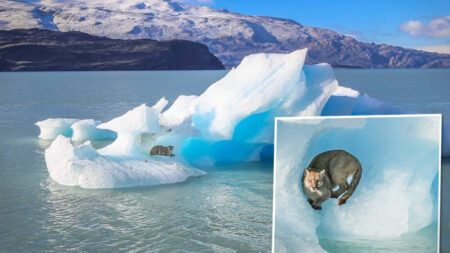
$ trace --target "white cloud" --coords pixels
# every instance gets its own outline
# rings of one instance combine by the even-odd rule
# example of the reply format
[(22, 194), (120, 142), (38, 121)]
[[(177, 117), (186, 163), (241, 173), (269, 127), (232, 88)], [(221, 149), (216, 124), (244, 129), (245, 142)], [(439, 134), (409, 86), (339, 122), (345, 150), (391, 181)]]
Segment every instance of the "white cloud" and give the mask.
[(214, 4), (214, 0), (175, 0), (173, 1), (185, 4), (204, 5), (209, 5)]
[(429, 52), (434, 52), (439, 53), (450, 54), (450, 44), (446, 45), (439, 45), (427, 46), (415, 47), (415, 49), (421, 50)]
[(413, 36), (425, 36), (435, 38), (441, 38), (450, 37), (450, 16), (446, 16), (444, 17), (439, 17), (435, 18), (428, 23), (424, 23), (420, 21), (413, 20), (405, 22), (400, 25), (400, 30), (409, 34)]

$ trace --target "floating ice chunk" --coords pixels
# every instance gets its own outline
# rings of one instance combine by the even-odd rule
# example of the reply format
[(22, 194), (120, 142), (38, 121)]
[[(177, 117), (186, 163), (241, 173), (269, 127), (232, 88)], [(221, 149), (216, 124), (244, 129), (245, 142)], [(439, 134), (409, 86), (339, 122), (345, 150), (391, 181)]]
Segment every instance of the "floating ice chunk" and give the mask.
[(160, 131), (159, 116), (163, 108), (167, 105), (168, 101), (164, 98), (162, 98), (152, 107), (143, 104), (108, 122), (98, 125), (97, 128), (111, 130), (117, 133), (117, 137), (114, 142), (100, 150), (99, 153), (103, 155), (110, 156), (120, 157), (123, 159), (145, 159), (150, 151), (150, 148), (155, 141), (156, 135)]
[(148, 162), (133, 160), (127, 160), (113, 159), (100, 155), (88, 142), (78, 147), (74, 147), (68, 138), (61, 135), (56, 138), (45, 152), (45, 158), (48, 170), (50, 175), (53, 180), (63, 185), (72, 186), (79, 186), (83, 188), (113, 188), (164, 184), (182, 182), (191, 177), (201, 176), (206, 174), (205, 172), (173, 162), (150, 160)]
[(40, 129), (40, 133), (39, 138), (46, 139), (54, 139), (59, 135), (63, 135), (67, 137), (68, 137), (72, 136), (72, 132), (71, 125), (76, 122), (78, 121), (78, 119), (60, 118), (52, 118), (41, 121), (35, 123)]
[(117, 137), (116, 133), (109, 130), (102, 129), (98, 129), (96, 126), (101, 123), (99, 121), (95, 121), (91, 119), (87, 119), (85, 120), (80, 120), (74, 123), (73, 123), (71, 127), (73, 132), (72, 136), (72, 140), (77, 141), (93, 140), (114, 139)]

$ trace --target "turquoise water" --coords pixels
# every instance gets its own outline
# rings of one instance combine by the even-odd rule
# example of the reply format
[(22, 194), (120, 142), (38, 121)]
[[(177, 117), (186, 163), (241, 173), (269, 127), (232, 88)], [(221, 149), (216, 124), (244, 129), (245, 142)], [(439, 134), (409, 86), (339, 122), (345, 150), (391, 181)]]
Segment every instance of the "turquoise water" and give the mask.
[[(60, 186), (49, 178), (44, 159), (44, 151), (51, 142), (36, 139), (39, 131), (34, 122), (50, 117), (92, 118), (105, 121), (117, 116), (144, 102), (153, 103), (163, 96), (173, 101), (179, 94), (200, 94), (215, 80), (219, 79), (225, 72), (109, 72), (11, 73), (0, 73), (0, 251), (13, 252), (53, 251), (57, 252), (76, 251), (85, 251), (89, 252), (146, 251), (170, 252), (178, 248), (194, 252), (209, 252), (213, 250), (224, 252), (255, 252), (268, 251), (271, 245), (272, 189), (272, 164), (237, 164), (200, 168), (208, 172), (206, 176), (178, 184), (149, 187), (107, 190), (86, 190), (76, 187)], [(96, 147), (104, 143), (93, 143)]]
[[(153, 104), (164, 95), (171, 102), (180, 94), (201, 94), (211, 83), (225, 75), (227, 71), (214, 71), (138, 72), (72, 72), (0, 73), (0, 239), (1, 251), (8, 252), (52, 251), (101, 251), (110, 252), (130, 250), (141, 251), (170, 251), (181, 249), (197, 252), (219, 251), (224, 252), (268, 252), (271, 246), (272, 196), (272, 163), (231, 164), (202, 168), (208, 172), (206, 176), (178, 184), (113, 190), (86, 190), (75, 187), (60, 186), (49, 178), (43, 153), (49, 142), (37, 139), (39, 131), (34, 122), (52, 117), (92, 118), (98, 120), (107, 121), (142, 103)], [(341, 84), (366, 92), (373, 97), (388, 101), (403, 108), (423, 112), (443, 112), (450, 116), (450, 70), (338, 70), (336, 75)], [(346, 242), (321, 240), (322, 247), (344, 251), (349, 248), (376, 249), (376, 242)], [(443, 208), (441, 241), (443, 252), (450, 251), (449, 233), (450, 229), (449, 208)], [(446, 161), (443, 170), (443, 199), (450, 199), (450, 192), (446, 183), (450, 178), (450, 162)]]

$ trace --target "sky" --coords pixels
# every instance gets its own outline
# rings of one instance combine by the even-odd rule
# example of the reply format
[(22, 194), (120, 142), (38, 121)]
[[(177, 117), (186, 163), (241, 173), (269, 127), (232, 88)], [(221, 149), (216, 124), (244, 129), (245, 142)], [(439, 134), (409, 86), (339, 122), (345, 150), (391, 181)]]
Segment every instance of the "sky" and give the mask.
[(330, 29), (340, 33), (352, 36), (361, 41), (367, 42), (384, 43), (397, 46), (450, 53), (450, 0), (380, 0), (376, 1), (350, 0), (341, 1), (323, 0), (276, 0), (178, 0), (188, 4), (206, 5), (218, 9), (225, 9), (244, 14), (269, 16), (292, 19), (303, 25)]

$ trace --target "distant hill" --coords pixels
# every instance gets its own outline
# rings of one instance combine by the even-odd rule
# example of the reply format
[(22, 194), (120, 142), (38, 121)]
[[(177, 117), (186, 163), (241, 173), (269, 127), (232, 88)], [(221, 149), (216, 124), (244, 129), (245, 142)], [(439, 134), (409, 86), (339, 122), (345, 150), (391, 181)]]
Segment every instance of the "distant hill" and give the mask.
[(80, 32), (62, 32), (39, 29), (16, 29), (18, 30), (0, 31), (0, 71), (63, 71), (86, 70), (192, 70), (215, 69), (224, 69), (223, 64), (211, 53), (205, 45), (195, 42), (183, 40), (157, 41), (147, 39), (127, 40), (111, 39), (104, 37), (95, 36)]
[(158, 40), (184, 39), (204, 43), (226, 66), (235, 66), (248, 54), (263, 52), (288, 52), (298, 49), (308, 47), (307, 64), (327, 62), (335, 66), (369, 68), (450, 68), (450, 55), (426, 52), (381, 44), (364, 43), (330, 30), (304, 26), (292, 20), (270, 17), (252, 16), (201, 6), (192, 6), (166, 0), (76, 0), (68, 1), (54, 0), (22, 1), (0, 0), (0, 30), (22, 28), (41, 28), (62, 31), (79, 31), (95, 35), (119, 39), (141, 39), (146, 38)]

